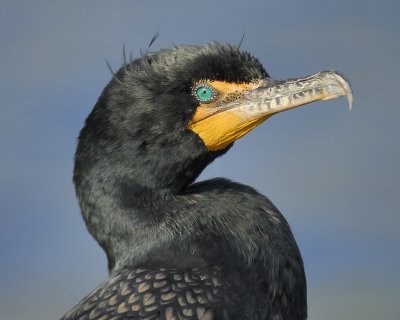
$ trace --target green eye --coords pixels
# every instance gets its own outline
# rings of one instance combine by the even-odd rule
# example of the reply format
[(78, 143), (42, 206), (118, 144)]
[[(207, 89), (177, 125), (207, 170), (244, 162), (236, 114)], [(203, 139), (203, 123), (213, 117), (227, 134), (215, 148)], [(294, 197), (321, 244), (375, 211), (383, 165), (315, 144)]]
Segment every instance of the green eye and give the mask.
[(215, 93), (213, 89), (209, 86), (205, 84), (201, 84), (197, 86), (196, 87), (194, 91), (195, 91), (196, 98), (201, 102), (208, 102), (214, 99), (215, 95)]

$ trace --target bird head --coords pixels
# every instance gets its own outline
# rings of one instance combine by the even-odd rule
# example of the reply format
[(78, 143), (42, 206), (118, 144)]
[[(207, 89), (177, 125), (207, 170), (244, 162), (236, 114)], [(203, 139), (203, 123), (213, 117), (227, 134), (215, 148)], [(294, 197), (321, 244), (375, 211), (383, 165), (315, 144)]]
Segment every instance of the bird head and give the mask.
[[(92, 112), (87, 119), (80, 136), (76, 160), (75, 178), (79, 181), (82, 171), (92, 169), (96, 163), (100, 175), (105, 170), (111, 170), (116, 174), (134, 179), (138, 184), (151, 188), (169, 188), (179, 190), (194, 181), (207, 164), (228, 150), (235, 140), (241, 137), (274, 114), (315, 101), (331, 99), (346, 95), (351, 105), (351, 91), (348, 81), (336, 71), (324, 71), (302, 78), (279, 81), (272, 80), (258, 59), (236, 47), (217, 43), (211, 43), (203, 46), (180, 46), (146, 54), (121, 68), (105, 88)], [(90, 164), (91, 168), (82, 168)]]

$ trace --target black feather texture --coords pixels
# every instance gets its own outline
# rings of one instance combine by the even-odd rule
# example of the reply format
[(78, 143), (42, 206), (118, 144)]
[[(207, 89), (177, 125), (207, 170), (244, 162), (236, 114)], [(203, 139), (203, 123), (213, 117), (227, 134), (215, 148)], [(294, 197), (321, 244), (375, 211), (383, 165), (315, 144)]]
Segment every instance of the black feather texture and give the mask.
[[(198, 104), (190, 91), (196, 82), (203, 79), (243, 82), (266, 78), (268, 74), (257, 59), (233, 46), (211, 43), (204, 46), (181, 46), (146, 54), (121, 68), (103, 91), (80, 134), (75, 160), (74, 181), (81, 210), (89, 231), (107, 253), (111, 277), (66, 315), (63, 319), (264, 319), (306, 319), (306, 285), (301, 256), (286, 220), (268, 199), (251, 188), (225, 179), (215, 179), (198, 183), (193, 182), (206, 166), (230, 148), (215, 152), (208, 151), (201, 138), (186, 128)], [(165, 286), (155, 287), (157, 273), (164, 276)], [(162, 294), (174, 296), (173, 300), (163, 301)], [(149, 287), (150, 292), (140, 290), (140, 285)], [(188, 306), (180, 303), (179, 297), (184, 297)]]

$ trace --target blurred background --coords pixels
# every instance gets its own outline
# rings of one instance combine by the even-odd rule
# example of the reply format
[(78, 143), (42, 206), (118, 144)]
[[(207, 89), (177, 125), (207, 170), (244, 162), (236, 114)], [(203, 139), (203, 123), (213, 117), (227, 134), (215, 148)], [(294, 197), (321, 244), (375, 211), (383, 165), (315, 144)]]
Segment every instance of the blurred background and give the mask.
[(351, 80), (354, 92), (353, 110), (349, 113), (345, 99), (318, 103), (277, 115), (236, 143), (232, 150), (205, 170), (200, 179), (222, 176), (251, 185), (270, 198), (288, 219), (303, 255), (308, 281), (309, 319), (396, 320), (400, 313), (400, 124), (399, 92), (400, 76), (400, 2), (339, 0), (202, 1), (31, 1), (1, 0), (0, 9), (0, 241), (0, 320), (57, 319), (107, 277), (106, 256), (85, 229), (75, 197), (72, 182), (73, 157), (78, 133), (101, 91), (111, 77), (105, 62), (107, 58), (115, 70), (121, 66), (123, 44), (136, 56), (145, 49), (155, 33), (161, 32), (151, 51), (177, 44), (203, 44), (212, 40), (237, 44), (245, 30), (242, 48), (251, 52), (261, 60), (274, 79), (301, 76), (327, 69), (340, 70)]

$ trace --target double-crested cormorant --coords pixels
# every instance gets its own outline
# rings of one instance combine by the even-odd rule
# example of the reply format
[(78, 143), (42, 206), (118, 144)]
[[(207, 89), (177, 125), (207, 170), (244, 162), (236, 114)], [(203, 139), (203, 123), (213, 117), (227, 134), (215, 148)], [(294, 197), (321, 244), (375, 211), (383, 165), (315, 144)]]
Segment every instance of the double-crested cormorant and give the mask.
[(194, 183), (201, 171), (216, 158), (227, 152), (233, 142), (276, 113), (318, 100), (325, 100), (347, 95), (351, 105), (351, 89), (346, 79), (335, 71), (323, 71), (304, 78), (274, 81), (255, 57), (232, 46), (214, 43), (201, 46), (181, 46), (145, 54), (137, 60), (124, 64), (105, 88), (81, 131), (75, 158), (74, 181), (80, 206), (89, 231), (107, 254), (110, 277), (61, 319), (204, 319), (236, 319), (297, 320), (307, 318), (306, 283), (301, 255), (286, 220), (270, 201), (251, 187), (220, 178)]

